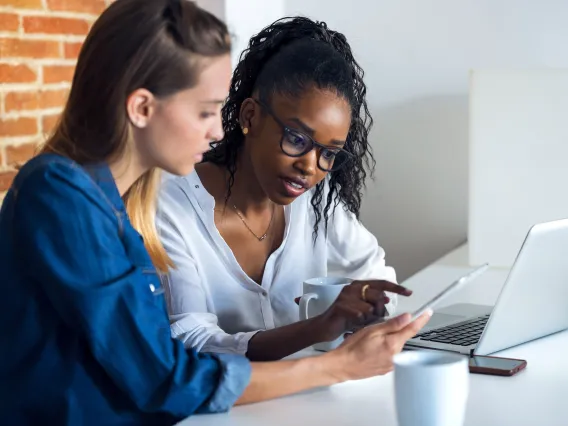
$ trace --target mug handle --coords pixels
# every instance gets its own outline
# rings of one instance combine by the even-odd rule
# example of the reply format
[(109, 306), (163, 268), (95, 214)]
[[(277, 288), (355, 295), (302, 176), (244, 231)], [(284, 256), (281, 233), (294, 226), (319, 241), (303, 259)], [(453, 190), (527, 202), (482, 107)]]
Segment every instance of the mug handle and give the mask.
[(318, 299), (318, 295), (315, 293), (307, 293), (303, 295), (302, 295), (300, 299), (299, 307), (300, 313), (300, 319), (302, 320), (306, 320), (309, 318), (308, 313), (308, 305), (310, 300), (313, 299)]

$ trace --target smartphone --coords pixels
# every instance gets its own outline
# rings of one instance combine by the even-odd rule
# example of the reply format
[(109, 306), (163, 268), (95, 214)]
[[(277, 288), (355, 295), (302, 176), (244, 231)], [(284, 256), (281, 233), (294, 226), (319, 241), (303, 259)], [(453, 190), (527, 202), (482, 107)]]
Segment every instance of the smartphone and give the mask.
[(522, 370), (527, 366), (527, 362), (525, 360), (506, 358), (486, 356), (479, 356), (475, 355), (469, 358), (469, 371), (472, 373), (505, 376), (511, 376)]
[(472, 281), (477, 278), (487, 270), (490, 264), (485, 263), (457, 280), (418, 309), (412, 313), (412, 321), (413, 321), (423, 314), (426, 310), (435, 308), (434, 307), (441, 301), (446, 297), (453, 292), (457, 290), (467, 283)]

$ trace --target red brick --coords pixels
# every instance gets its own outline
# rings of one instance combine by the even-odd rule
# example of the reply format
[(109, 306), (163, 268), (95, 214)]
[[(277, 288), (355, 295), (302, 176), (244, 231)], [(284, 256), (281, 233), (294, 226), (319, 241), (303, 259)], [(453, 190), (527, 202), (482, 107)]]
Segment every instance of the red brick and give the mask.
[(4, 101), (5, 109), (6, 112), (14, 111), (29, 110), (33, 110), (38, 109), (39, 105), (39, 96), (38, 92), (32, 91), (34, 92), (10, 92), (6, 93)]
[(39, 108), (44, 109), (62, 107), (64, 106), (67, 100), (69, 91), (66, 88), (61, 90), (57, 90), (45, 91), (40, 92), (39, 99)]
[(1, 0), (1, 6), (9, 6), (17, 8), (32, 9), (43, 9), (42, 0)]
[(24, 32), (29, 33), (60, 34), (69, 35), (69, 34), (80, 35), (86, 35), (90, 28), (90, 24), (88, 21), (81, 19), (65, 18), (38, 16), (23, 16), (23, 26)]
[(98, 15), (106, 8), (105, 0), (47, 0), (47, 4), (49, 9), (57, 11), (67, 11), (87, 13)]
[(59, 42), (55, 41), (37, 40), (22, 40), (15, 38), (0, 38), (0, 58), (18, 57), (41, 58), (58, 58), (60, 55)]
[(45, 133), (51, 133), (53, 129), (54, 129), (58, 122), (60, 117), (60, 114), (54, 114), (56, 115), (51, 115), (43, 116), (41, 120), (42, 124), (42, 132)]
[(36, 118), (24, 117), (19, 117), (21, 118), (0, 120), (0, 137), (22, 136), (35, 135), (38, 133), (38, 127)]
[(61, 66), (43, 66), (43, 83), (52, 83), (71, 82), (72, 80), (75, 67), (68, 65)]
[[(0, 191), (5, 191), (9, 189), (14, 178), (17, 172), (13, 171), (3, 171), (5, 172), (0, 172)], [(0, 197), (3, 197), (3, 193)]]
[(8, 166), (14, 166), (25, 163), (28, 160), (33, 157), (37, 149), (38, 144), (34, 143), (29, 143), (15, 146), (6, 146), (6, 161)]
[(68, 89), (62, 89), (60, 90), (25, 91), (11, 92), (6, 93), (4, 102), (6, 112), (26, 110), (46, 109), (53, 108), (64, 107), (68, 94)]
[(0, 31), (17, 31), (19, 27), (19, 19), (18, 15), (14, 14), (6, 13), (0, 13)]
[(29, 83), (37, 81), (37, 76), (35, 72), (26, 65), (22, 64), (14, 65), (4, 64), (0, 64), (0, 81), (3, 83)]
[(81, 48), (83, 43), (79, 42), (77, 43), (65, 43), (64, 46), (64, 57), (68, 59), (74, 59), (78, 58), (80, 51)]

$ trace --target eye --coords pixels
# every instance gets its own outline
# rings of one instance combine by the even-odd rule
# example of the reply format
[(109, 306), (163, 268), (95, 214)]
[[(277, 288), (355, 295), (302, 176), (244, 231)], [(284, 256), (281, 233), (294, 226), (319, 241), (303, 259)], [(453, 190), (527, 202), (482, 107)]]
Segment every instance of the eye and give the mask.
[(323, 149), (321, 153), (321, 155), (324, 159), (329, 160), (333, 160), (337, 154), (337, 153), (338, 152), (325, 149)]
[(300, 133), (287, 129), (286, 134), (286, 141), (292, 145), (301, 148), (306, 146), (309, 142), (308, 137)]
[(209, 118), (213, 116), (215, 116), (216, 113), (212, 112), (201, 112), (200, 114), (200, 118), (205, 119)]

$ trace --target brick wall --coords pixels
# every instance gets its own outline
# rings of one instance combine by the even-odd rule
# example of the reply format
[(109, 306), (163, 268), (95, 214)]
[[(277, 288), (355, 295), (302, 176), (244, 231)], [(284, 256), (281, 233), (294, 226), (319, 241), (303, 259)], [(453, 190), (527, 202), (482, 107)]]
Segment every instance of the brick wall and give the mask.
[(0, 0), (0, 201), (15, 175), (14, 165), (25, 161), (32, 156), (38, 143), (42, 142), (53, 127), (66, 100), (77, 56), (83, 40), (93, 22), (112, 0)]

